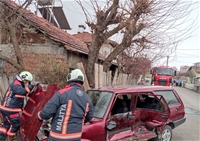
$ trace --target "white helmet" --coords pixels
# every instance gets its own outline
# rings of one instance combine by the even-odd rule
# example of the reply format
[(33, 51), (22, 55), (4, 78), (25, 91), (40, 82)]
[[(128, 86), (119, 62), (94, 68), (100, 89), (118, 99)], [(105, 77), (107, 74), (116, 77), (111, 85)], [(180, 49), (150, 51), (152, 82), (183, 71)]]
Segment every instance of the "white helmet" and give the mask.
[(27, 71), (24, 71), (20, 73), (19, 76), (23, 82), (23, 80), (26, 80), (31, 82), (33, 79), (33, 77), (31, 73)]
[(81, 70), (79, 69), (74, 69), (76, 70), (72, 70), (71, 73), (68, 74), (67, 78), (67, 82), (78, 81), (82, 82), (83, 84), (84, 80), (84, 76)]

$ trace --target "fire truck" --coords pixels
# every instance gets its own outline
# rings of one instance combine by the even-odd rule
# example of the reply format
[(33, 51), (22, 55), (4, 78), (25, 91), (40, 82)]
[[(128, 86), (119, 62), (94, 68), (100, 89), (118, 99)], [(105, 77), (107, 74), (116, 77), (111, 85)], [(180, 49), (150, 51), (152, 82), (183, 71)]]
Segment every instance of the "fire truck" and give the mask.
[(172, 86), (173, 82), (173, 76), (177, 75), (176, 74), (176, 71), (173, 70), (173, 68), (166, 66), (156, 66), (152, 68), (150, 72), (152, 75), (151, 85), (157, 85), (168, 86)]

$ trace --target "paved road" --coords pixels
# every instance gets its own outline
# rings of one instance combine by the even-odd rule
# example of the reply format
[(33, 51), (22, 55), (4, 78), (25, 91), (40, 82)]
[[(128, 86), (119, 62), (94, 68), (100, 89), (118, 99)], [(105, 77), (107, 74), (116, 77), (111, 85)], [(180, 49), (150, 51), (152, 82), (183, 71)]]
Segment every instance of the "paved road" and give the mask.
[(175, 89), (179, 94), (185, 106), (186, 116), (186, 122), (175, 129), (173, 131), (173, 136), (172, 141), (200, 141), (200, 93), (194, 92), (194, 91), (179, 87), (175, 87)]

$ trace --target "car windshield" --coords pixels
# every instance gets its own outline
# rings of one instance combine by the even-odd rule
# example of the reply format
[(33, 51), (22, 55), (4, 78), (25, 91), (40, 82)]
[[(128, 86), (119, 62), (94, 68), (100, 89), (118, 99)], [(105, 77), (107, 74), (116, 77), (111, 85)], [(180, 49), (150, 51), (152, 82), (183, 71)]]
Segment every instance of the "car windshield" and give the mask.
[(155, 71), (155, 74), (168, 75), (170, 75), (170, 77), (173, 73), (174, 72), (170, 69), (161, 68), (157, 68)]
[(113, 93), (111, 92), (102, 91), (94, 90), (90, 90), (88, 91), (87, 92), (87, 93), (90, 97), (92, 101), (94, 107), (93, 116), (97, 118), (103, 118), (108, 108), (113, 95)]

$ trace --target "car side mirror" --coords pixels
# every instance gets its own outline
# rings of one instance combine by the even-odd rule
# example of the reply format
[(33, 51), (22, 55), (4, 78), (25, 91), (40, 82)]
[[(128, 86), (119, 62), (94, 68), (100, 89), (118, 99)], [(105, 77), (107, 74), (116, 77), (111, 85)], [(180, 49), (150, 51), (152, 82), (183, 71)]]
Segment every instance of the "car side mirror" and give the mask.
[(150, 74), (152, 74), (153, 70), (150, 70)]
[(174, 74), (175, 77), (177, 72), (177, 71), (175, 69)]
[(106, 129), (110, 131), (114, 129), (116, 127), (117, 123), (115, 121), (111, 121), (107, 123), (109, 124), (106, 126)]

